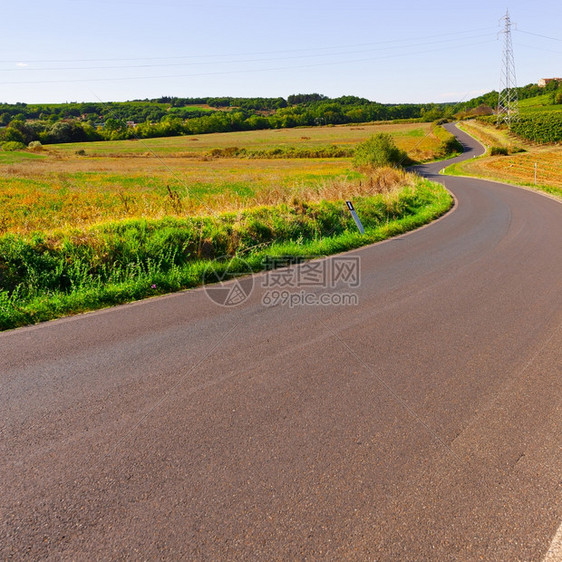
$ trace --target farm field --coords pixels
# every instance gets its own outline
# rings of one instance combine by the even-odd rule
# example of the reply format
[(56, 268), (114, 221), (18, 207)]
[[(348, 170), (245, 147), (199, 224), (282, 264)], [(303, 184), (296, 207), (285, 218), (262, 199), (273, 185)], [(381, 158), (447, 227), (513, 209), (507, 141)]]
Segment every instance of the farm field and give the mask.
[[(477, 122), (464, 122), (460, 127), (474, 136), (487, 146), (497, 146), (507, 148), (510, 154), (506, 156), (488, 156), (454, 165), (447, 168), (446, 173), (454, 173), (462, 175), (468, 175), (501, 181), (534, 188), (562, 197), (562, 147), (558, 145), (539, 145), (525, 141), (493, 126)], [(537, 182), (535, 186), (535, 164), (537, 164)], [(516, 152), (522, 148), (523, 152)]]
[(195, 157), (216, 148), (236, 147), (257, 150), (283, 148), (289, 146), (296, 146), (300, 148), (313, 149), (334, 145), (342, 147), (351, 147), (374, 134), (384, 132), (392, 134), (398, 146), (408, 152), (414, 160), (426, 160), (432, 157), (441, 139), (433, 133), (431, 123), (406, 123), (404, 124), (375, 124), (298, 128), (216, 133), (194, 136), (182, 136), (121, 141), (106, 141), (50, 145), (49, 149), (61, 155), (72, 154), (82, 149), (89, 156), (130, 155), (149, 157), (156, 155)]
[(288, 159), (212, 158), (207, 155), (212, 149), (233, 147), (261, 150), (288, 147), (323, 148), (334, 144), (350, 147), (378, 132), (390, 132), (399, 147), (407, 151), (411, 158), (420, 161), (434, 158), (441, 149), (440, 129), (433, 130), (431, 124), (410, 123), (259, 131), (127, 141), (50, 145), (41, 154), (0, 152), (0, 234), (10, 232), (23, 234), (56, 229), (81, 228), (97, 223), (128, 218), (160, 218), (167, 215), (180, 216), (211, 213), (259, 205), (278, 204), (296, 196), (316, 201), (328, 192), (335, 197), (351, 196), (355, 190), (361, 189), (361, 175), (352, 168), (350, 158), (300, 158)]

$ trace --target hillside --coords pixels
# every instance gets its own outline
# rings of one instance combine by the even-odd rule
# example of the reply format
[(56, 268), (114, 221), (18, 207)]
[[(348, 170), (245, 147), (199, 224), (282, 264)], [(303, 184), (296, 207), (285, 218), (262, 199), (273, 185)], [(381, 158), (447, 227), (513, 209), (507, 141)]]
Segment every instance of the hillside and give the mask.
[[(520, 112), (524, 115), (528, 113), (547, 111), (562, 111), (562, 83), (558, 82), (551, 82), (544, 87), (540, 87), (536, 84), (529, 84), (525, 86), (517, 88)], [(485, 115), (490, 113), (497, 107), (498, 99), (498, 91), (492, 91), (455, 106), (455, 114), (461, 117), (466, 116), (472, 116)]]
[(543, 111), (562, 111), (562, 103), (552, 103), (557, 99), (552, 93), (540, 95), (530, 98), (520, 100), (519, 105), (520, 112), (524, 114)]

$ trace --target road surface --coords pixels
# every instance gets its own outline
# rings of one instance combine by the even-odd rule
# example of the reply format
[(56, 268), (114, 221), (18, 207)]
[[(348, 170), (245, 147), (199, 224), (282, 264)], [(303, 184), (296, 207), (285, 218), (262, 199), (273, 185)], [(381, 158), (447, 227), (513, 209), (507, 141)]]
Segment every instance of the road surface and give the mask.
[[(458, 200), (454, 210), (440, 220), (413, 233), (345, 255), (360, 260), (360, 287), (308, 288), (310, 295), (352, 293), (359, 304), (340, 306), (263, 306), (271, 276), (257, 275), (250, 298), (239, 307), (218, 307), (199, 289), (0, 334), (0, 388), (1, 426), (0, 461), (1, 512), (0, 559), (4, 559), (329, 560), (542, 560), (562, 520), (562, 205), (539, 194), (497, 183), (439, 176)], [(470, 158), (481, 148), (462, 134)], [(424, 166), (422, 172), (433, 177), (445, 163)]]

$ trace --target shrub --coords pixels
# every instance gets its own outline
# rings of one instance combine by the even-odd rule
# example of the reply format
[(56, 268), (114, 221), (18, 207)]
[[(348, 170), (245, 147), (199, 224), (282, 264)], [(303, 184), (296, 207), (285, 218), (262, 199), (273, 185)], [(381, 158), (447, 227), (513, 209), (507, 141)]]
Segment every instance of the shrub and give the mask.
[(43, 150), (43, 147), (41, 142), (39, 141), (31, 141), (28, 145), (28, 149), (35, 152), (39, 152)]
[(508, 151), (507, 147), (497, 146), (492, 146), (490, 149), (490, 155), (493, 156), (501, 155), (506, 156), (508, 155)]
[(26, 148), (25, 144), (21, 142), (17, 141), (7, 141), (9, 142), (5, 142), (2, 146), (2, 150), (5, 151), (18, 151), (25, 150)]
[(444, 157), (448, 157), (454, 154), (461, 153), (463, 152), (463, 146), (454, 135), (450, 135), (445, 139), (443, 140), (440, 147), (440, 151), (439, 156)]
[(356, 149), (353, 162), (356, 167), (370, 167), (393, 166), (399, 166), (409, 164), (410, 160), (406, 152), (398, 148), (395, 144), (391, 135), (386, 133), (380, 133), (359, 144)]

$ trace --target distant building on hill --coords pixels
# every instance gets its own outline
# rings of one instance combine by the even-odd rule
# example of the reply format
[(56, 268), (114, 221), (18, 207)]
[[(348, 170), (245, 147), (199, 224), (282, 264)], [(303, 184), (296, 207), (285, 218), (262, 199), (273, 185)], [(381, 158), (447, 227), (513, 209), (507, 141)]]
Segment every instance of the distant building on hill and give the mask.
[(538, 86), (540, 87), (544, 87), (549, 83), (555, 81), (562, 82), (562, 78), (541, 78), (538, 82)]

